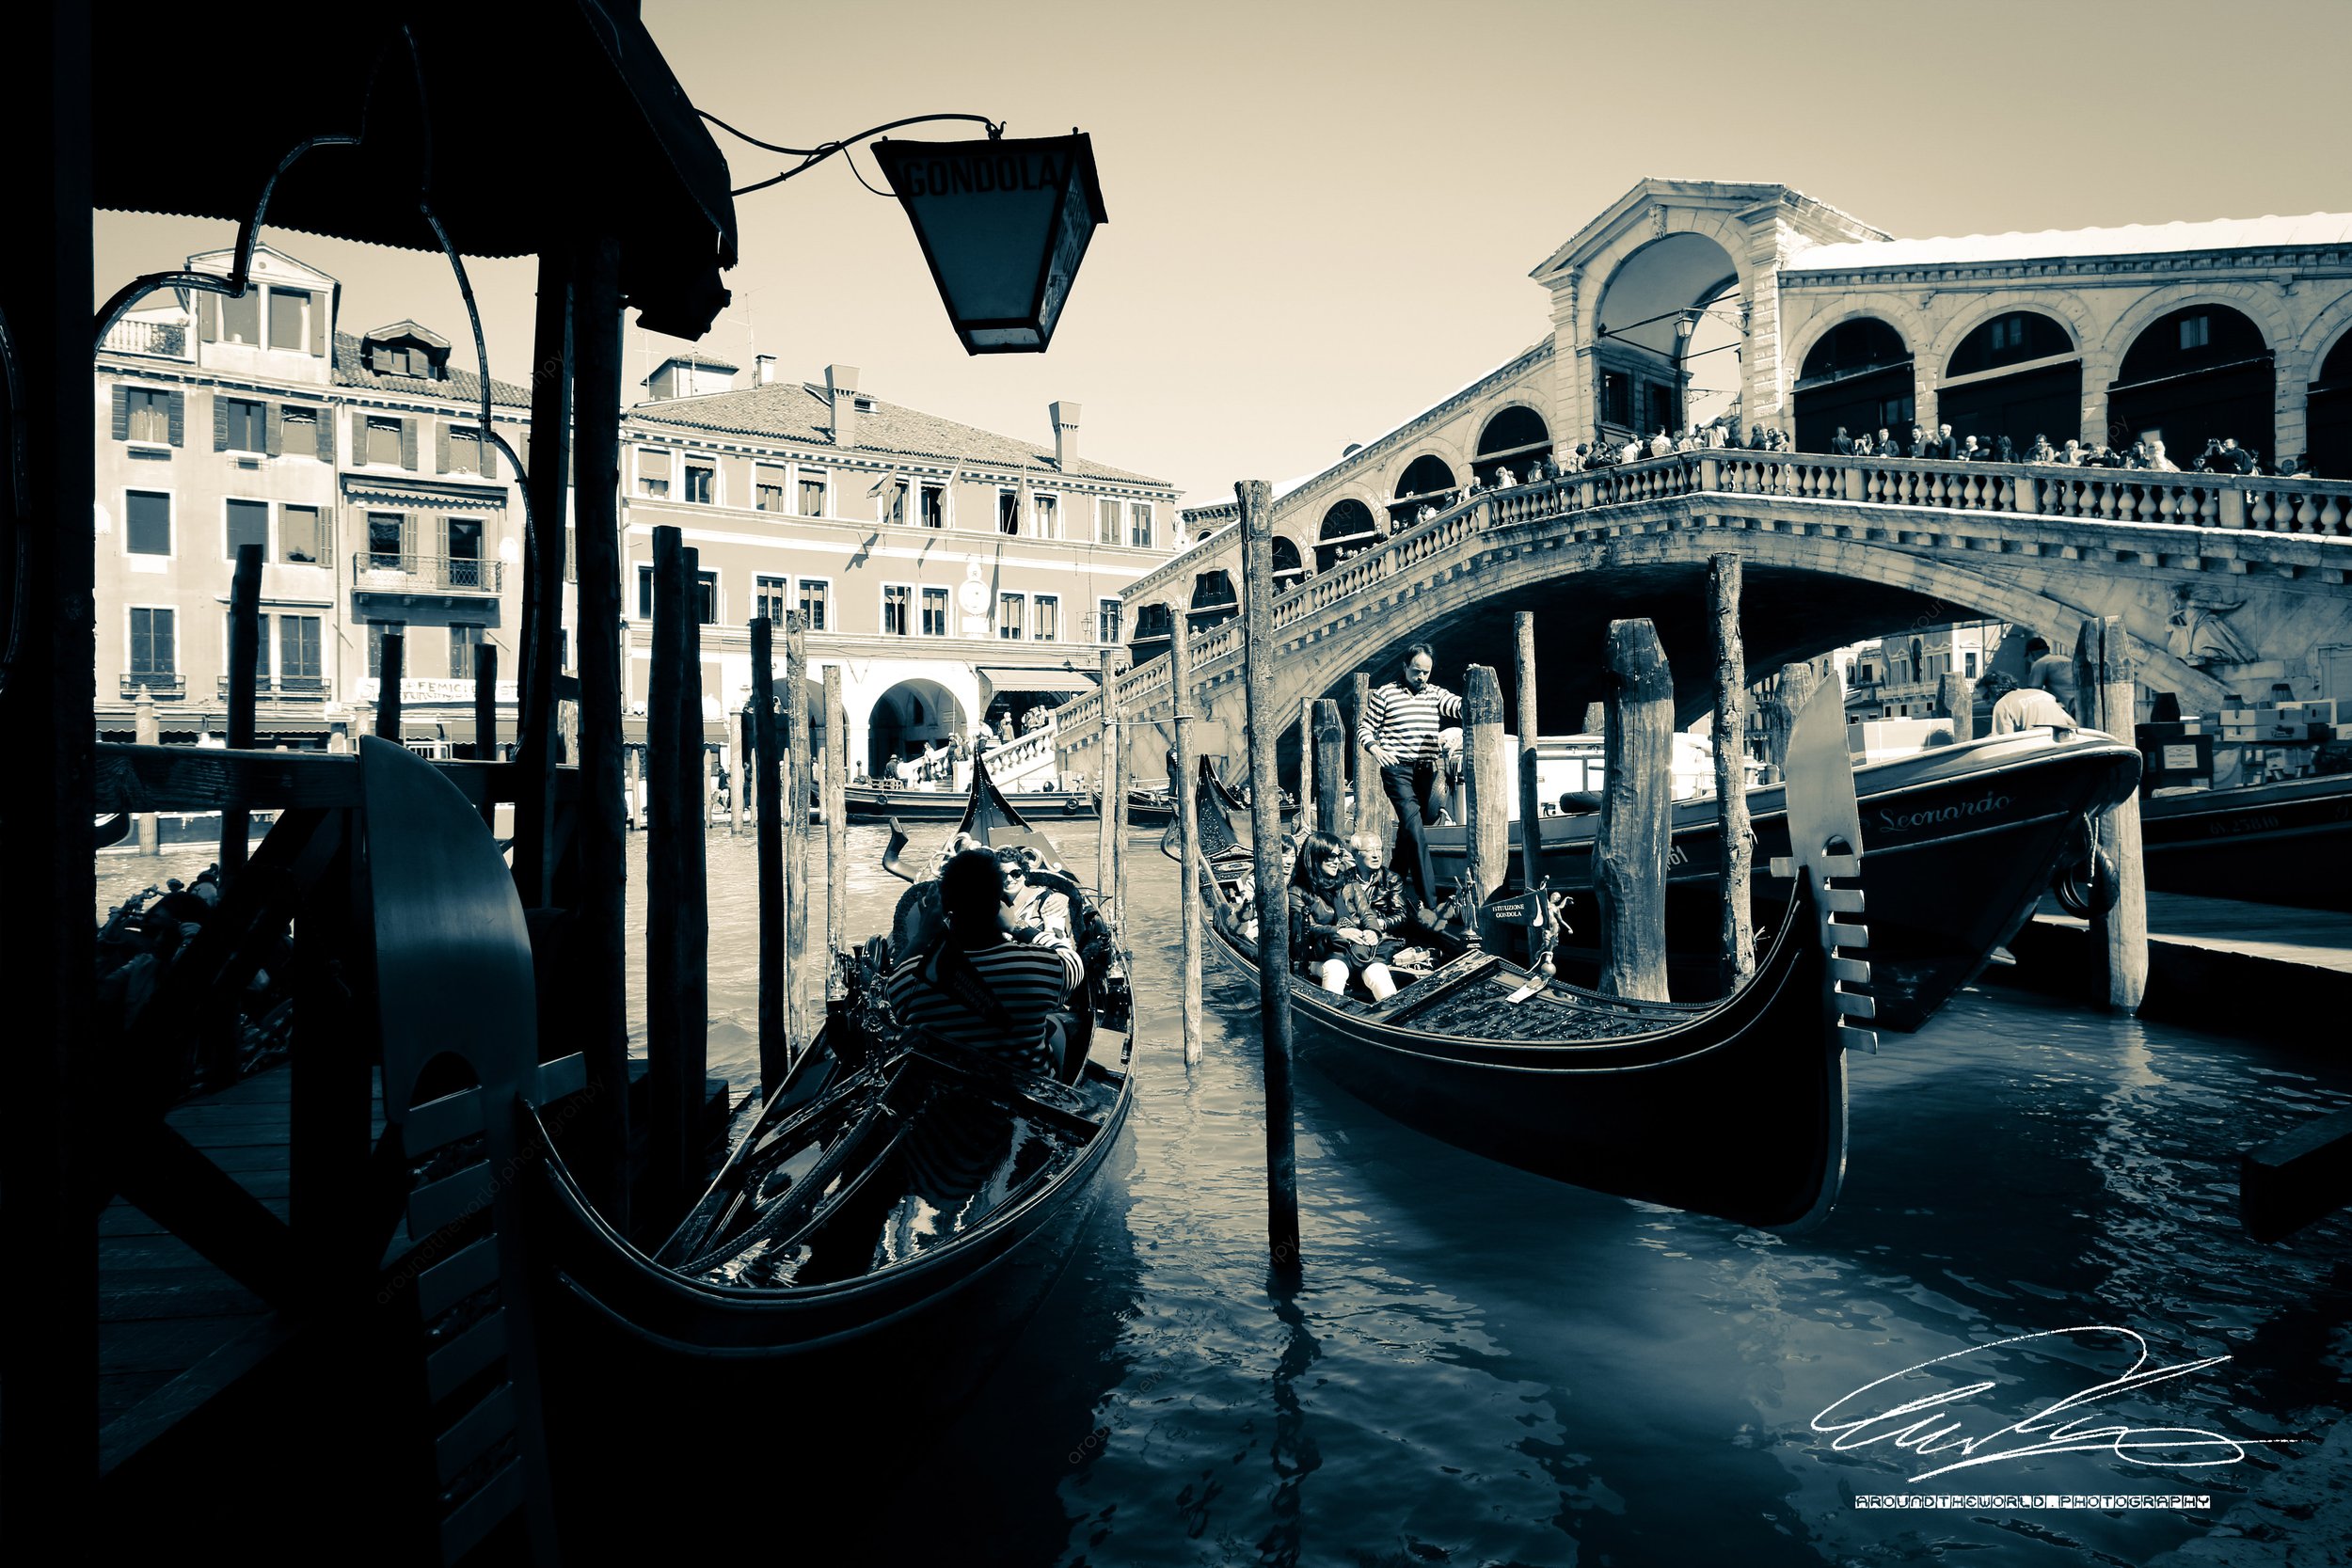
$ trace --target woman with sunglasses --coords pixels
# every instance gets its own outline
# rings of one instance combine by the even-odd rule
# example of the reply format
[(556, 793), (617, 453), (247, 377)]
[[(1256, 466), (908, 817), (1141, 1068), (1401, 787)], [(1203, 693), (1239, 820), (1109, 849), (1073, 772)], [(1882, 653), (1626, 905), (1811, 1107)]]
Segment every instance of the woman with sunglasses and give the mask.
[(1351, 974), (1359, 975), (1375, 1000), (1384, 1000), (1397, 990), (1395, 980), (1378, 954), (1380, 939), (1365, 903), (1364, 889), (1355, 875), (1355, 856), (1346, 844), (1333, 834), (1319, 831), (1309, 833), (1300, 850), (1290, 889), (1292, 958), (1295, 968), (1333, 994), (1344, 994)]

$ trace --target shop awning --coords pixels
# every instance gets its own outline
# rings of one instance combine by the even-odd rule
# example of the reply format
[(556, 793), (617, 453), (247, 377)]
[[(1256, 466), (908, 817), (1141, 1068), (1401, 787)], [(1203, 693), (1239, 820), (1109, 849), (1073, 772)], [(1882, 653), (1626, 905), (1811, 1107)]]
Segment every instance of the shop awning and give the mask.
[(977, 673), (991, 685), (993, 691), (1088, 692), (1096, 690), (1099, 681), (1092, 673), (1057, 669), (1020, 669), (1006, 667), (983, 667)]

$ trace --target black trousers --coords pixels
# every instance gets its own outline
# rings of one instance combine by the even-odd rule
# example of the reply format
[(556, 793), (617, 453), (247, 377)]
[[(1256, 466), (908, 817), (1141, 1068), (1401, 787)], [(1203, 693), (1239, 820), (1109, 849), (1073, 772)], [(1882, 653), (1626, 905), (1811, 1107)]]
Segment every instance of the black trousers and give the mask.
[(1422, 903), (1434, 906), (1434, 879), (1424, 828), (1437, 819), (1436, 794), (1437, 766), (1435, 759), (1382, 767), (1380, 781), (1399, 822), (1392, 862), (1401, 876), (1416, 883)]

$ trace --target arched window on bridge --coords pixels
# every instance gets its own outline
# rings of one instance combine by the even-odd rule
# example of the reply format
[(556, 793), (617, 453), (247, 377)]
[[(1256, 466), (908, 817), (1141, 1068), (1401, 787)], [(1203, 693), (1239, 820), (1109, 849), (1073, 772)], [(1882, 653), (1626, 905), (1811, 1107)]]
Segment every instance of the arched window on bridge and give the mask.
[(1548, 427), (1538, 412), (1523, 405), (1514, 405), (1502, 409), (1489, 419), (1479, 436), (1473, 467), (1479, 478), (1492, 483), (1498, 467), (1508, 467), (1517, 482), (1525, 482), (1541, 458), (1552, 451), (1552, 440)]
[(1168, 607), (1160, 601), (1147, 601), (1136, 607), (1134, 635), (1129, 644), (1132, 665), (1138, 665), (1168, 651), (1172, 639), (1172, 619)]
[(2307, 450), (2309, 469), (2326, 478), (2352, 478), (2352, 331), (2344, 332), (2327, 354), (2309, 390)]
[(2273, 354), (2255, 323), (2240, 312), (2217, 304), (2191, 306), (2162, 316), (2139, 333), (2122, 357), (2118, 380), (2109, 387), (2109, 442), (2120, 450), (2138, 439), (2162, 438), (2169, 459), (2187, 469), (2210, 439), (2231, 438), (2258, 451), (2265, 472), (2276, 465)]
[(1458, 498), (1454, 494), (1458, 483), (1449, 466), (1435, 454), (1424, 454), (1412, 462), (1400, 478), (1389, 510), (1393, 525), (1400, 527), (1411, 525), (1424, 502), (1443, 510)]
[(1871, 436), (1883, 427), (1897, 442), (1905, 440), (1915, 417), (1913, 355), (1895, 326), (1875, 317), (1862, 317), (1838, 324), (1810, 348), (1794, 388), (1794, 436), (1799, 451), (1830, 452), (1836, 433), (1843, 427), (1850, 436)]
[(1951, 426), (1956, 438), (1974, 435), (1986, 446), (2007, 435), (2022, 455), (2040, 434), (2058, 447), (2080, 434), (2082, 372), (2080, 355), (2064, 326), (2054, 317), (2036, 311), (2010, 311), (1979, 325), (1958, 345), (1947, 364), (1937, 397), (1937, 420)]
[(1214, 569), (1198, 575), (1187, 615), (1188, 624), (1195, 633), (1208, 629), (1238, 614), (1240, 608), (1232, 574), (1224, 569)]
[(1356, 553), (1371, 547), (1381, 537), (1374, 513), (1359, 499), (1343, 499), (1326, 512), (1319, 527), (1314, 569), (1320, 574)]
[(1271, 547), (1274, 583), (1278, 593), (1294, 586), (1307, 575), (1298, 546), (1286, 536), (1276, 534), (1271, 538)]
[(1736, 261), (1718, 242), (1693, 231), (1666, 234), (1635, 251), (1611, 274), (1595, 305), (1594, 395), (1599, 436), (1621, 443), (1629, 436), (1651, 436), (1662, 427), (1673, 433), (1728, 410), (1738, 396), (1746, 327)]

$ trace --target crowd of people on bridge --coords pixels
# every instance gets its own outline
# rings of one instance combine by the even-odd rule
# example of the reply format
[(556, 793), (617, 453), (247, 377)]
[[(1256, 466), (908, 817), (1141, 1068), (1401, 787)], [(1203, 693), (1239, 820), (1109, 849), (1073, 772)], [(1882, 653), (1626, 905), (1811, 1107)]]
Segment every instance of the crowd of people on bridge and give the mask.
[[(1840, 425), (1829, 444), (1829, 454), (1917, 460), (2012, 463), (2176, 472), (2183, 471), (2161, 438), (2139, 439), (2118, 451), (2104, 441), (2087, 445), (2073, 437), (2057, 447), (2041, 432), (2022, 451), (2010, 436), (1956, 436), (1947, 422), (1930, 432), (1918, 424), (1910, 426), (1907, 438), (1897, 438), (1887, 427), (1855, 436)], [(2210, 438), (2186, 471), (2250, 476), (2262, 475), (2261, 452), (2230, 437)], [(2314, 477), (2291, 458), (2280, 461), (2279, 477)]]

